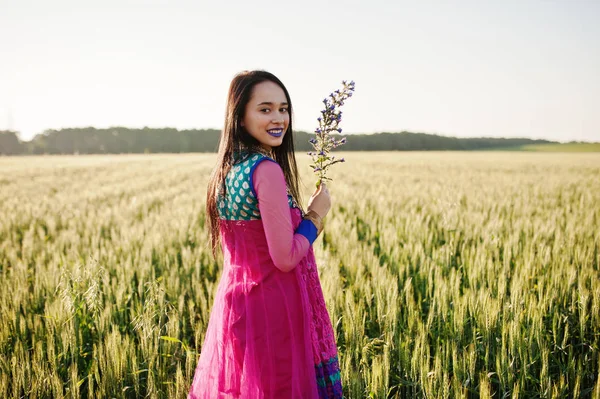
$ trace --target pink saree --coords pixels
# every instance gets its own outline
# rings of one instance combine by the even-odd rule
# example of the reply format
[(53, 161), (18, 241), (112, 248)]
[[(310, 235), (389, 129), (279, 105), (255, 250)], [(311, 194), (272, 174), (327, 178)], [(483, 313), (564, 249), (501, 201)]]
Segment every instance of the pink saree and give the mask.
[(316, 235), (307, 234), (300, 209), (294, 207), (286, 188), (282, 170), (271, 158), (257, 154), (231, 172), (226, 185), (228, 194), (220, 203), (220, 229), (224, 263), (199, 360), (189, 395), (189, 399), (240, 398), (265, 399), (294, 398), (343, 398), (335, 337), (324, 299), (311, 244)]

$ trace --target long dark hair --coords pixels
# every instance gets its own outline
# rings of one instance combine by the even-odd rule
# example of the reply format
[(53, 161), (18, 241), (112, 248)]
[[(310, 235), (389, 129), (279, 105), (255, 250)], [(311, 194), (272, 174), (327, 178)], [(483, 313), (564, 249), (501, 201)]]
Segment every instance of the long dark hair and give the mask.
[(288, 103), (289, 123), (281, 145), (272, 149), (274, 158), (283, 170), (286, 182), (291, 194), (301, 208), (302, 203), (298, 186), (298, 174), (294, 151), (294, 147), (292, 123), (292, 103), (288, 91), (280, 80), (269, 72), (258, 70), (254, 71), (244, 71), (234, 77), (229, 88), (224, 127), (221, 134), (216, 164), (211, 174), (208, 186), (206, 202), (206, 208), (212, 253), (215, 259), (220, 241), (219, 220), (216, 201), (217, 193), (224, 193), (224, 178), (230, 170), (233, 164), (233, 156), (234, 152), (246, 151), (250, 152), (260, 146), (260, 142), (250, 135), (241, 124), (243, 120), (246, 106), (250, 99), (255, 85), (265, 81), (271, 81), (281, 87), (285, 94)]

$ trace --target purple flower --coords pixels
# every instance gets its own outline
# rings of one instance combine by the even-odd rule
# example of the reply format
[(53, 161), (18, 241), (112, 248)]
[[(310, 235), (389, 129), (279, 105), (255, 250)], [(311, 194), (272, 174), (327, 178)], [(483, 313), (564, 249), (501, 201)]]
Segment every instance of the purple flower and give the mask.
[(328, 97), (323, 100), (324, 108), (318, 118), (319, 126), (315, 131), (316, 136), (308, 141), (313, 145), (314, 150), (308, 153), (313, 159), (313, 168), (318, 177), (318, 184), (326, 180), (332, 180), (326, 177), (327, 169), (333, 164), (340, 162), (345, 162), (344, 158), (338, 159), (330, 154), (331, 150), (347, 142), (345, 137), (338, 141), (330, 134), (333, 132), (342, 133), (342, 129), (339, 125), (342, 119), (342, 113), (338, 108), (344, 105), (346, 99), (352, 96), (354, 89), (354, 81), (343, 81), (343, 87), (330, 93)]

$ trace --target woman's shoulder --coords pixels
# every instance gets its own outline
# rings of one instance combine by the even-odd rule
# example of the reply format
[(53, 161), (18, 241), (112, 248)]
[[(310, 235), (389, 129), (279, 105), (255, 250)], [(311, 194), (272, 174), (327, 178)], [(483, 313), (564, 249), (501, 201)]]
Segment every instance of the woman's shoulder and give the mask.
[[(234, 153), (235, 160), (225, 179), (225, 183), (227, 187), (234, 187), (236, 188), (242, 186), (246, 192), (248, 192), (255, 196), (253, 185), (254, 172), (259, 165), (267, 163), (278, 169), (281, 169), (274, 159), (262, 153), (248, 152), (244, 153)], [(272, 161), (270, 162), (261, 162), (263, 161)]]
[(268, 186), (272, 187), (273, 182), (280, 181), (285, 187), (288, 199), (289, 206), (299, 208), (291, 195), (287, 186), (282, 168), (273, 158), (259, 152), (247, 152), (245, 153), (234, 153), (236, 159), (227, 175), (225, 180), (226, 194), (219, 203), (221, 208), (223, 218), (232, 219), (244, 220), (248, 218), (253, 219), (255, 218), (260, 219), (260, 214), (258, 208), (258, 194), (255, 189), (255, 182), (268, 182)]
[(264, 161), (272, 161), (268, 164), (275, 164), (279, 168), (279, 164), (272, 158), (264, 154), (255, 152), (249, 152), (247, 153), (234, 154), (234, 162), (229, 173), (228, 178), (232, 180), (235, 179), (242, 180), (249, 179), (251, 182), (254, 171)]

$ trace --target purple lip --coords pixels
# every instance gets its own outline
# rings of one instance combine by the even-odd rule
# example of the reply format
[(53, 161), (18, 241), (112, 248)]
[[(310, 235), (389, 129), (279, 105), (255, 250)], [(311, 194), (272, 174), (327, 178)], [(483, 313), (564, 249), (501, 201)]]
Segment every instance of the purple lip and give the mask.
[(267, 131), (268, 134), (274, 137), (281, 137), (281, 135), (283, 134), (283, 130), (281, 133), (276, 133), (278, 134), (272, 133)]

